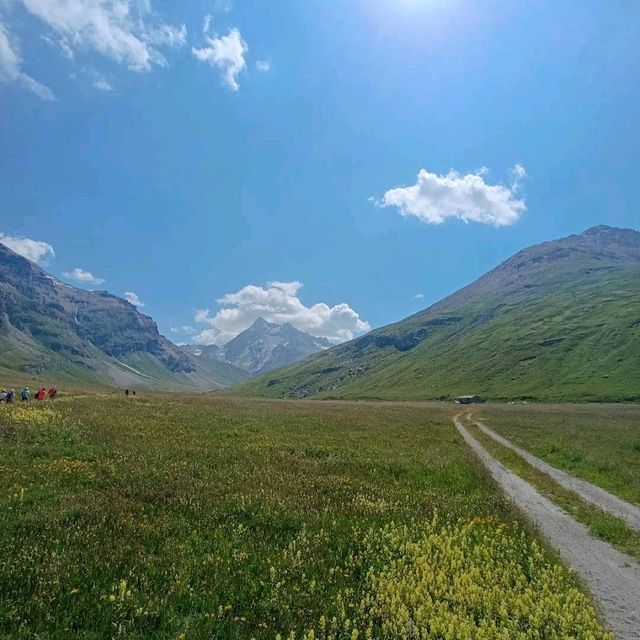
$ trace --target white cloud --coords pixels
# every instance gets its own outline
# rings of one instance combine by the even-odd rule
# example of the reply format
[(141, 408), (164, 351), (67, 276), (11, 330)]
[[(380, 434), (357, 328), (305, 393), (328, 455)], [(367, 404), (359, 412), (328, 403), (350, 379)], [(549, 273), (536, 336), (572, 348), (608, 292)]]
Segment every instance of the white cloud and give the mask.
[(27, 74), (22, 71), (22, 60), (20, 51), (16, 44), (11, 42), (9, 34), (5, 26), (0, 22), (0, 82), (9, 83), (14, 83), (45, 101), (54, 101), (55, 97), (50, 88), (42, 84)]
[(155, 46), (165, 46), (178, 48), (187, 43), (187, 29), (184, 23), (179, 28), (165, 24), (160, 24), (153, 27), (147, 32), (146, 36), (149, 43)]
[(256, 63), (256, 67), (258, 71), (263, 72), (268, 72), (270, 69), (270, 62), (266, 60), (258, 60)]
[(193, 333), (197, 331), (197, 329), (196, 329), (190, 325), (184, 325), (180, 326), (174, 326), (170, 327), (170, 332), (175, 333)]
[[(231, 2), (227, 0), (216, 0), (213, 6), (214, 12), (219, 13), (226, 13), (230, 11), (232, 6)], [(209, 33), (213, 20), (213, 15), (210, 13), (204, 16), (202, 26), (202, 33), (206, 35)]]
[(18, 254), (36, 263), (39, 263), (49, 258), (53, 258), (55, 254), (53, 247), (49, 244), (45, 242), (25, 238), (10, 236), (0, 233), (0, 242)]
[(388, 190), (378, 204), (382, 206), (396, 207), (403, 216), (414, 216), (426, 223), (439, 224), (450, 218), (457, 218), (467, 222), (480, 222), (498, 227), (515, 223), (526, 209), (525, 201), (518, 196), (520, 181), (527, 175), (521, 164), (516, 164), (511, 171), (512, 177), (511, 185), (490, 185), (484, 180), (488, 170), (484, 167), (477, 172), (464, 175), (452, 170), (447, 175), (440, 175), (421, 169), (415, 185)]
[(214, 11), (222, 13), (227, 13), (232, 10), (233, 5), (231, 0), (215, 0), (214, 5)]
[(194, 320), (199, 323), (207, 322), (211, 319), (209, 318), (210, 314), (210, 310), (208, 309), (199, 309), (201, 310), (197, 310), (195, 316), (194, 315)]
[(139, 307), (144, 307), (146, 304), (142, 303), (139, 297), (136, 293), (130, 291), (124, 292), (124, 297), (128, 302), (134, 306)]
[(92, 84), (95, 89), (102, 92), (113, 92), (113, 87), (108, 81), (103, 78), (97, 78)]
[(73, 51), (69, 45), (64, 41), (59, 39), (55, 40), (47, 35), (41, 35), (40, 39), (46, 42), (53, 47), (59, 49), (61, 54), (65, 57), (70, 60), (74, 60), (75, 56)]
[(224, 336), (216, 329), (206, 329), (191, 337), (194, 344), (211, 345), (215, 344), (220, 345), (224, 344), (234, 336)]
[(192, 338), (196, 342), (202, 344), (223, 344), (250, 326), (260, 317), (277, 324), (290, 323), (297, 328), (317, 337), (325, 337), (335, 343), (343, 342), (372, 329), (370, 325), (360, 317), (358, 313), (347, 304), (343, 303), (331, 307), (324, 303), (319, 303), (307, 308), (297, 295), (302, 284), (296, 281), (288, 282), (269, 282), (265, 287), (249, 285), (234, 293), (227, 294), (216, 301), (223, 307), (213, 316), (209, 309), (198, 310), (195, 316), (195, 322), (208, 324), (211, 328), (205, 329)]
[(67, 272), (63, 274), (65, 277), (81, 283), (88, 284), (96, 284), (96, 285), (104, 283), (106, 281), (104, 279), (96, 276), (91, 273), (80, 268), (76, 267), (71, 272)]
[(420, 293), (418, 293), (413, 296), (414, 299), (419, 300), (424, 299), (424, 294)]
[(517, 163), (512, 169), (512, 173), (514, 178), (514, 182), (516, 182), (522, 179), (527, 176), (525, 169), (521, 164)]
[(122, 64), (135, 71), (148, 71), (153, 65), (166, 66), (166, 60), (158, 48), (180, 46), (186, 43), (186, 26), (177, 27), (157, 21), (149, 0), (21, 0), (26, 10), (39, 19), (57, 36), (60, 46), (69, 58), (79, 51), (95, 52)]
[(75, 56), (74, 52), (70, 45), (68, 44), (66, 40), (62, 39), (57, 42), (64, 57), (70, 60), (74, 60)]
[(244, 55), (248, 50), (248, 46), (242, 39), (240, 32), (237, 28), (231, 28), (227, 36), (215, 37), (206, 37), (207, 46), (202, 48), (192, 48), (192, 54), (199, 60), (219, 69), (223, 74), (225, 83), (234, 91), (239, 90), (238, 75), (246, 66)]

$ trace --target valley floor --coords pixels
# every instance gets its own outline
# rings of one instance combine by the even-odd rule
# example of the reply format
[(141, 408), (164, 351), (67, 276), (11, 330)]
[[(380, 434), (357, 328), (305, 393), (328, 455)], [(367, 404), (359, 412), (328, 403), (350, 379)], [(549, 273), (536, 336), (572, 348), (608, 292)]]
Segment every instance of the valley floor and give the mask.
[(450, 423), (457, 408), (444, 404), (250, 401), (218, 396), (140, 395), (129, 399), (117, 393), (64, 396), (54, 403), (0, 407), (0, 636), (22, 638), (301, 638), (477, 638), (609, 638), (581, 586), (521, 514), (513, 508)]

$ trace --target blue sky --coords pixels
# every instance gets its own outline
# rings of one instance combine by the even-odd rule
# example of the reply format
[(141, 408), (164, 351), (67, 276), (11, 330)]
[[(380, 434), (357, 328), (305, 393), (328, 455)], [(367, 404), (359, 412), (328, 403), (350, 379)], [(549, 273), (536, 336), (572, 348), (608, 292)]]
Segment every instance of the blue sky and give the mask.
[(338, 340), (405, 317), (466, 284), (526, 245), (582, 231), (598, 223), (639, 228), (640, 171), (640, 4), (634, 0), (614, 2), (475, 2), (471, 0), (355, 0), (350, 2), (198, 1), (11, 0), (0, 4), (0, 234), (32, 252), (31, 240), (50, 244), (56, 256), (39, 254), (43, 265), (61, 279), (87, 287), (135, 293), (169, 338), (223, 342), (259, 315)]

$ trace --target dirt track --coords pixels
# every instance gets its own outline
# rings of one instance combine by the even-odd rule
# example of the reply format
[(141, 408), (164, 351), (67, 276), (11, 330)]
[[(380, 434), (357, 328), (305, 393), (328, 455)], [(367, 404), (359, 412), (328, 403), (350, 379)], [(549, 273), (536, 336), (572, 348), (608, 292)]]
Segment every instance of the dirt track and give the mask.
[(556, 548), (565, 562), (572, 567), (583, 580), (598, 604), (607, 627), (613, 631), (617, 640), (640, 640), (640, 566), (633, 560), (605, 543), (590, 536), (588, 529), (539, 493), (533, 487), (495, 460), (469, 432), (456, 415), (454, 422), (459, 432), (483, 463), (514, 505), (526, 514), (552, 546)]
[(634, 530), (640, 531), (640, 508), (623, 500), (599, 487), (569, 474), (552, 466), (528, 452), (513, 444), (508, 440), (495, 432), (481, 422), (472, 417), (470, 419), (477, 425), (480, 430), (500, 444), (512, 450), (528, 462), (531, 466), (548, 475), (565, 488), (574, 492), (586, 501), (611, 514), (622, 519)]

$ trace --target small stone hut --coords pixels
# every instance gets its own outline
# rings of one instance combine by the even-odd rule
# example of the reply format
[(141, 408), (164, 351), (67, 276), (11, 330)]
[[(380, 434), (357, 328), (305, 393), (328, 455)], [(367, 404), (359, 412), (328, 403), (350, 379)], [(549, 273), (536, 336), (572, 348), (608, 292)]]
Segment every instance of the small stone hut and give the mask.
[(456, 404), (477, 404), (484, 403), (485, 399), (479, 395), (464, 395), (456, 398), (455, 401)]

